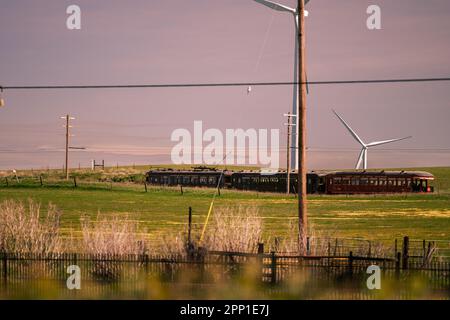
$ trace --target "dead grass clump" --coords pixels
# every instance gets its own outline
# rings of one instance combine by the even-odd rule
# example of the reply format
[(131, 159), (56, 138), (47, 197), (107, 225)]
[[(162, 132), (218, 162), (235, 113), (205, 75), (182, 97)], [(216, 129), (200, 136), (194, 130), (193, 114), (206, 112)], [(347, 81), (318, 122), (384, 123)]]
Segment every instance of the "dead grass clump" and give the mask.
[(21, 202), (6, 200), (0, 204), (0, 250), (8, 252), (41, 254), (58, 252), (60, 253), (64, 251), (63, 244), (59, 233), (60, 229), (60, 220), (61, 212), (52, 204), (48, 205), (46, 214), (42, 214), (40, 205), (30, 200), (27, 207)]
[(236, 208), (220, 208), (215, 210), (204, 240), (200, 245), (210, 251), (244, 252), (247, 253), (256, 253), (258, 244), (262, 238), (262, 220), (259, 216), (257, 208), (251, 207), (238, 207)]
[(106, 217), (99, 215), (93, 222), (88, 218), (81, 219), (81, 225), (83, 240), (83, 252), (89, 254), (116, 255), (141, 255), (146, 253), (146, 242), (144, 237), (140, 234), (137, 222), (130, 220), (126, 217), (114, 215), (110, 217)]

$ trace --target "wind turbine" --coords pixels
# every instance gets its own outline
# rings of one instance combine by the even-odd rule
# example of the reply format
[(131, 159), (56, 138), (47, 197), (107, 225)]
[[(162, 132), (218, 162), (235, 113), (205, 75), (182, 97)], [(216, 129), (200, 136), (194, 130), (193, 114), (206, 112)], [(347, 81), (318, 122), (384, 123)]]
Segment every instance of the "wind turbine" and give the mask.
[[(294, 58), (295, 56), (294, 65), (294, 75), (293, 98), (293, 104), (292, 115), (296, 121), (296, 125), (298, 126), (297, 107), (299, 102), (298, 91), (298, 84), (299, 80), (298, 73), (298, 67), (299, 45), (298, 41), (299, 25), (299, 9), (291, 8), (287, 6), (271, 1), (265, 0), (253, 0), (274, 10), (278, 11), (291, 13), (293, 15), (295, 24), (295, 47)], [(292, 134), (291, 145), (291, 169), (297, 168), (298, 165), (297, 160), (297, 147), (298, 141), (297, 130), (293, 130)], [(303, 15), (308, 16), (308, 11), (305, 10)], [(305, 0), (305, 5), (311, 0)]]
[(381, 141), (377, 141), (369, 143), (366, 144), (356, 133), (345, 121), (335, 110), (332, 110), (334, 113), (339, 119), (347, 129), (356, 141), (358, 141), (362, 147), (359, 156), (356, 166), (356, 169), (360, 169), (361, 163), (363, 163), (363, 169), (365, 170), (367, 169), (368, 157), (368, 149), (371, 147), (382, 145), (399, 141), (407, 139), (412, 138), (412, 136), (410, 136), (402, 138), (386, 140)]

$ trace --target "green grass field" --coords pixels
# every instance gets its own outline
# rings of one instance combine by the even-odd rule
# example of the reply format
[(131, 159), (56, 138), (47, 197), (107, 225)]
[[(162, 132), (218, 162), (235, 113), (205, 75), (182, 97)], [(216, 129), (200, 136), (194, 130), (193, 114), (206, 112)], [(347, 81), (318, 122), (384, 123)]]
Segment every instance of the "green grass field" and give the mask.
[[(210, 189), (184, 188), (183, 196), (177, 188), (149, 187), (147, 194), (142, 185), (129, 183), (114, 183), (111, 190), (109, 181), (131, 181), (127, 178), (119, 179), (114, 177), (135, 177), (137, 182), (148, 167), (110, 169), (93, 174), (86, 170), (75, 172), (78, 177), (78, 188), (73, 188), (72, 183), (62, 184), (48, 182), (62, 173), (55, 171), (48, 171), (44, 181), (46, 186), (40, 187), (37, 177), (31, 178), (31, 172), (19, 172), (20, 184), (15, 183), (13, 178), (9, 176), (9, 187), (5, 186), (4, 178), (0, 178), (0, 200), (13, 199), (24, 201), (31, 198), (45, 206), (49, 201), (63, 211), (62, 222), (63, 228), (67, 230), (80, 230), (80, 217), (84, 215), (95, 216), (100, 212), (104, 214), (122, 214), (140, 222), (147, 231), (151, 239), (160, 240), (166, 235), (177, 233), (183, 230), (187, 222), (188, 207), (193, 207), (194, 221), (199, 229), (203, 225), (214, 191)], [(392, 242), (395, 237), (399, 238), (407, 235), (413, 238), (422, 239), (450, 240), (450, 168), (421, 168), (434, 174), (437, 179), (435, 185), (439, 190), (433, 195), (412, 195), (342, 196), (309, 196), (309, 218), (311, 230), (314, 235), (350, 238), (360, 238)], [(220, 197), (216, 199), (215, 208), (239, 206), (257, 207), (264, 222), (264, 230), (266, 238), (283, 237), (289, 232), (289, 225), (296, 220), (296, 199), (285, 195), (223, 190)], [(41, 173), (33, 172), (35, 176)]]

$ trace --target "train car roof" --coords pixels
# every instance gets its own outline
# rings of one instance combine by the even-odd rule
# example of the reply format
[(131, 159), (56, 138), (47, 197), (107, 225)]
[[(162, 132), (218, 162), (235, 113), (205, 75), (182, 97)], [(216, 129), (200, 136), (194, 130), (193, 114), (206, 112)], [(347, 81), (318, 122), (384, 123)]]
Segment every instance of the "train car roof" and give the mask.
[[(317, 171), (311, 171), (307, 174), (314, 174), (322, 177), (330, 175), (343, 176), (355, 175), (362, 176), (360, 175), (375, 176), (394, 176), (417, 177), (431, 180), (435, 178), (431, 173), (423, 171), (384, 171), (386, 170), (376, 171), (372, 170), (366, 171), (359, 170), (349, 171), (333, 171), (319, 170)], [(270, 173), (257, 170), (243, 170), (239, 171), (227, 170), (222, 171), (217, 169), (200, 167), (200, 168), (189, 170), (165, 169), (154, 169), (149, 171), (148, 173), (153, 173), (162, 174), (166, 173), (187, 174), (221, 174), (222, 172), (226, 175), (237, 174), (241, 174), (254, 175), (265, 174), (269, 176), (275, 174), (287, 174), (286, 170), (279, 170), (278, 172)], [(292, 171), (291, 174), (296, 174), (298, 171)]]
[(431, 173), (423, 171), (387, 171), (381, 170), (383, 171), (333, 171), (325, 173), (328, 174), (332, 174), (342, 176), (355, 175), (380, 176), (397, 176), (414, 177), (418, 177), (426, 179), (434, 179), (434, 177)]
[(153, 169), (148, 171), (148, 173), (168, 174), (176, 173), (177, 174), (221, 174), (222, 172), (225, 174), (231, 173), (231, 171), (225, 170), (226, 171), (218, 170), (186, 170), (166, 169)]

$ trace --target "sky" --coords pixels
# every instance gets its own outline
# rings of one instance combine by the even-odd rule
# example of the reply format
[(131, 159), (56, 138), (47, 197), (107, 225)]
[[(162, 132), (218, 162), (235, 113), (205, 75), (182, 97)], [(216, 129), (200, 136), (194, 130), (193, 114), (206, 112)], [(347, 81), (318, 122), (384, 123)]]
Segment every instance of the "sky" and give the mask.
[[(251, 0), (39, 0), (0, 0), (0, 86), (44, 85), (134, 84), (293, 81), (294, 37), (293, 17), (288, 14), (273, 11)], [(151, 89), (27, 91), (5, 90), (2, 95), (6, 105), (0, 109), (0, 169), (62, 167), (64, 162), (64, 131), (62, 115), (73, 115), (71, 146), (83, 147), (87, 150), (70, 152), (70, 167), (89, 167), (91, 159), (105, 160), (107, 165), (170, 163), (170, 152), (175, 143), (170, 140), (171, 133), (178, 128), (193, 129), (194, 120), (202, 120), (204, 128), (231, 129), (280, 129), (280, 145), (285, 146), (284, 114), (292, 109), (292, 86), (278, 87), (254, 87), (249, 95), (246, 87), (220, 88), (169, 88)], [(308, 4), (307, 33), (307, 71), (309, 81), (394, 78), (445, 77), (450, 76), (450, 2), (446, 0), (313, 0)], [(375, 84), (311, 86), (307, 99), (308, 169), (353, 168), (360, 148), (331, 111), (336, 109), (366, 142), (412, 135), (412, 139), (369, 150), (369, 168), (390, 167), (450, 166), (450, 82), (435, 83)], [(366, 8), (373, 3), (381, 7), (382, 30), (368, 30)], [(81, 7), (81, 30), (68, 30), (66, 8), (73, 3)], [(278, 0), (294, 8), (296, 0)], [(286, 163), (282, 153), (280, 163)]]

